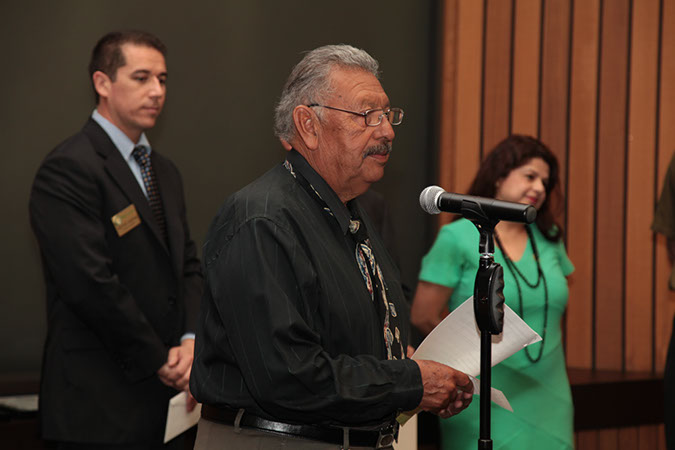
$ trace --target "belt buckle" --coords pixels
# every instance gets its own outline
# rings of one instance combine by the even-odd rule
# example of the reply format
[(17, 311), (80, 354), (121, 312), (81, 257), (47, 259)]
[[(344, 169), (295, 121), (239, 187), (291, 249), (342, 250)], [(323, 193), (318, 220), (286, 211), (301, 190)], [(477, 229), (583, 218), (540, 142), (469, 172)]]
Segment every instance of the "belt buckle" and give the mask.
[(392, 446), (396, 436), (395, 427), (391, 426), (387, 428), (379, 431), (378, 439), (376, 444), (375, 449), (380, 449), (393, 447)]

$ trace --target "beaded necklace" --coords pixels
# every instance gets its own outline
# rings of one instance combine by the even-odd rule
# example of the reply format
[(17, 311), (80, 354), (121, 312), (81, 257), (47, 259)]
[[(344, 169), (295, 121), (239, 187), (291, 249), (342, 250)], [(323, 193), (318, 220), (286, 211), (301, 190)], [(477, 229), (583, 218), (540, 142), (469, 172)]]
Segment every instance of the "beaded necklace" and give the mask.
[(511, 273), (515, 281), (518, 293), (520, 316), (525, 321), (522, 296), (519, 278), (529, 287), (533, 289), (537, 288), (543, 279), (544, 295), (544, 320), (541, 345), (538, 354), (534, 358), (530, 353), (528, 347), (524, 348), (527, 358), (533, 363), (538, 362), (542, 357), (546, 337), (549, 303), (547, 283), (540, 264), (538, 250), (530, 228), (525, 226), (528, 238), (531, 243), (537, 267), (537, 279), (535, 283), (530, 283), (520, 271), (515, 264), (507, 254), (496, 233), (495, 238), (497, 244), (501, 250), (508, 269)]

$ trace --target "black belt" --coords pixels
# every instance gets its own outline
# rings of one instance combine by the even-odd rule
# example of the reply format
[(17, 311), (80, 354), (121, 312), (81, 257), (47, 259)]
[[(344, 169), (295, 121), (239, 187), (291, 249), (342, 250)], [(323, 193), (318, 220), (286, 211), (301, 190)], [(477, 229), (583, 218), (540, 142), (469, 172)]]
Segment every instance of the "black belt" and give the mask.
[[(338, 445), (343, 445), (345, 438), (343, 428), (314, 425), (300, 425), (268, 420), (244, 411), (239, 421), (239, 426), (251, 428), (292, 436), (305, 438)], [(384, 428), (377, 430), (348, 429), (349, 445), (379, 448), (388, 447), (394, 442), (397, 428), (393, 423)], [(238, 415), (237, 411), (204, 404), (201, 411), (201, 416), (208, 420), (228, 425), (234, 425)]]

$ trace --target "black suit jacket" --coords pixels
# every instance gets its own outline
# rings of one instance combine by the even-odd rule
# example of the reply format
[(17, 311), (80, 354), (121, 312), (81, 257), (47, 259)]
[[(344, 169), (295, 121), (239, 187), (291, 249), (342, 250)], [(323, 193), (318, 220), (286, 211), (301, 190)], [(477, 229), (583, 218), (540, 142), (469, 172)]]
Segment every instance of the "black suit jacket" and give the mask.
[[(37, 172), (30, 198), (31, 223), (40, 247), (46, 284), (48, 332), (43, 359), (40, 404), (43, 438), (63, 441), (111, 443), (162, 442), (168, 401), (176, 392), (161, 383), (155, 372), (166, 362), (169, 347), (179, 344), (183, 333), (194, 330), (202, 285), (202, 278), (195, 246), (189, 235), (181, 179), (177, 167), (153, 150), (152, 161), (166, 216), (168, 244), (162, 237), (147, 200), (127, 164), (104, 130), (90, 118), (81, 131), (61, 144), (48, 155)], [(111, 218), (131, 204), (136, 206), (141, 223), (123, 236), (118, 236)]]

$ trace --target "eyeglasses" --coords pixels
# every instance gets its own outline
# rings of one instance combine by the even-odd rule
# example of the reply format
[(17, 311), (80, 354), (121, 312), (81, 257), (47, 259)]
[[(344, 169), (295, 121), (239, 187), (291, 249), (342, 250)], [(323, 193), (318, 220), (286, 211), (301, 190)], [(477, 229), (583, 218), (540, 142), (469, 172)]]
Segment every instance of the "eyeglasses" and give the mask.
[(317, 104), (311, 104), (307, 107), (321, 107), (334, 110), (348, 113), (364, 117), (366, 126), (375, 127), (381, 124), (383, 116), (386, 116), (390, 124), (395, 126), (401, 124), (405, 112), (400, 108), (377, 109), (367, 110), (363, 112), (357, 112), (329, 106)]

